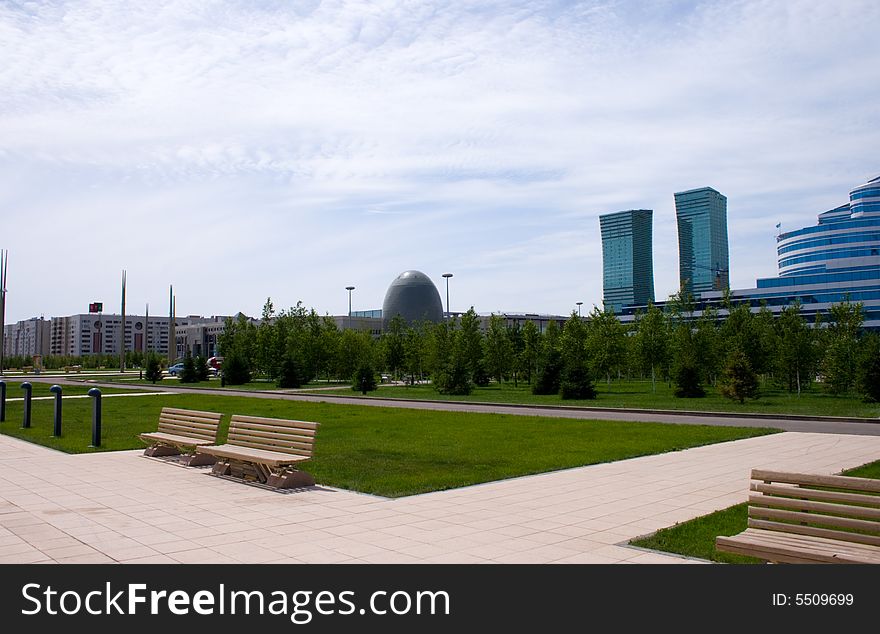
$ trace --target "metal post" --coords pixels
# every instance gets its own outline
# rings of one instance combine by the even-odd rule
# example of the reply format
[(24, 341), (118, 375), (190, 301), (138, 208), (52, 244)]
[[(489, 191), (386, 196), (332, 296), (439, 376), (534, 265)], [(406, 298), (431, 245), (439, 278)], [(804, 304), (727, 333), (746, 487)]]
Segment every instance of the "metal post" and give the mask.
[(28, 382), (23, 382), (20, 387), (25, 391), (23, 410), (23, 419), (22, 428), (31, 428), (31, 403), (32, 385)]
[(347, 286), (346, 289), (349, 294), (349, 300), (348, 323), (348, 329), (351, 330), (351, 321), (352, 305), (351, 294), (354, 289), (355, 291), (355, 286)]
[(7, 385), (5, 381), (0, 381), (0, 422), (5, 421), (6, 415), (6, 399)]
[(87, 394), (93, 398), (92, 436), (92, 444), (89, 446), (96, 448), (101, 446), (101, 420), (102, 416), (101, 405), (101, 391), (97, 388), (91, 388)]
[(450, 315), (449, 292), (449, 278), (453, 277), (453, 273), (445, 273), (441, 275), (446, 279), (446, 318), (448, 322)]
[(58, 385), (52, 385), (49, 391), (55, 394), (54, 412), (53, 421), (53, 437), (60, 437), (62, 434), (62, 387)]
[[(6, 283), (8, 259), (8, 250), (0, 250), (0, 376), (4, 371), (5, 339), (5, 323), (6, 287)], [(6, 419), (0, 416), (1, 421)]]
[(583, 303), (582, 301), (577, 301), (576, 304), (578, 308), (578, 317), (581, 317), (581, 307)]

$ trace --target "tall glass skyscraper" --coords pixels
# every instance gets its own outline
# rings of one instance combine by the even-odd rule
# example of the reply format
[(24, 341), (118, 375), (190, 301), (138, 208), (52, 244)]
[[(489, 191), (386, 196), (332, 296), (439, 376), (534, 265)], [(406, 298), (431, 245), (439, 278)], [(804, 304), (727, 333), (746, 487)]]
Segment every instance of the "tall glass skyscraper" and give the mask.
[(729, 289), (729, 265), (727, 223), (727, 197), (709, 187), (674, 193), (679, 239), (679, 258), (681, 290), (690, 293), (696, 297), (703, 292)]
[(652, 210), (642, 209), (617, 212), (600, 216), (603, 257), (603, 284), (605, 309), (619, 314), (624, 306), (636, 304), (644, 305), (654, 301), (653, 267), (652, 258)]

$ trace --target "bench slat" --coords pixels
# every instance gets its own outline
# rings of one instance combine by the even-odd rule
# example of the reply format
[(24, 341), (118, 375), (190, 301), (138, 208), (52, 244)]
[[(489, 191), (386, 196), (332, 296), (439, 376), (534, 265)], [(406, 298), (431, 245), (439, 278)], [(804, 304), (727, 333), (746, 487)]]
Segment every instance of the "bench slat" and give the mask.
[(204, 419), (188, 419), (178, 416), (171, 416), (161, 415), (159, 420), (160, 424), (163, 423), (179, 424), (208, 429), (212, 429), (218, 427), (220, 420), (212, 421), (207, 421)]
[(161, 412), (173, 415), (195, 416), (212, 420), (220, 420), (222, 417), (222, 413), (211, 412), (196, 410), (191, 410), (176, 408), (163, 407)]
[(186, 446), (209, 445), (216, 440), (212, 438), (208, 439), (202, 439), (165, 433), (150, 433), (140, 434), (139, 437), (143, 439), (148, 440), (168, 443), (177, 446)]
[(717, 545), (727, 551), (761, 558), (769, 560), (790, 563), (809, 561), (816, 563), (880, 563), (880, 554), (873, 547), (865, 546), (840, 552), (838, 546), (834, 541), (816, 537), (803, 536), (795, 543), (785, 540), (785, 534), (755, 529), (747, 529), (743, 533), (730, 537), (719, 536), (716, 540)]
[(845, 476), (830, 476), (810, 474), (799, 474), (762, 470), (753, 470), (751, 476), (752, 480), (760, 480), (766, 482), (772, 482), (837, 488), (880, 493), (880, 480)]
[(871, 545), (880, 546), (880, 536), (869, 535), (865, 534), (808, 526), (792, 524), (749, 518), (748, 523), (748, 527), (769, 530), (821, 537)]
[(177, 420), (160, 419), (158, 427), (170, 426), (190, 429), (212, 433), (219, 427), (220, 424), (208, 425)]
[(310, 450), (304, 450), (293, 447), (269, 444), (257, 442), (250, 442), (246, 440), (238, 439), (234, 442), (229, 442), (228, 445), (235, 447), (244, 447), (294, 455), (310, 456), (314, 453)]
[(246, 443), (250, 446), (265, 446), (267, 449), (276, 450), (275, 448), (285, 448), (298, 449), (302, 452), (312, 453), (314, 443), (304, 443), (288, 441), (286, 442), (275, 442), (260, 438), (254, 438), (248, 435), (244, 435), (236, 433), (228, 435), (228, 443), (234, 445)]
[(256, 438), (262, 438), (274, 440), (286, 441), (309, 444), (314, 444), (315, 440), (315, 436), (305, 436), (295, 433), (280, 433), (276, 431), (267, 431), (246, 429), (239, 426), (230, 429), (229, 435), (238, 434), (244, 435)]
[(815, 524), (873, 532), (877, 531), (877, 524), (870, 521), (838, 517), (815, 513), (810, 513), (749, 506), (749, 516), (761, 519), (774, 519), (800, 523)]
[(196, 449), (200, 453), (208, 453), (216, 456), (221, 457), (274, 466), (287, 465), (306, 461), (310, 458), (307, 456), (299, 456), (251, 448), (233, 446), (227, 445), (200, 447)]
[(752, 483), (751, 490), (775, 496), (789, 497), (803, 499), (838, 502), (847, 502), (880, 509), (880, 496), (855, 493), (847, 493), (839, 491), (831, 491), (816, 489), (807, 489), (803, 487), (771, 485), (760, 483)]
[(243, 423), (239, 421), (232, 421), (230, 425), (230, 429), (236, 429), (260, 431), (266, 431), (281, 434), (295, 435), (313, 437), (316, 435), (316, 430), (308, 428), (296, 428), (253, 423)]
[(317, 430), (319, 423), (304, 421), (258, 417), (238, 415), (232, 415), (232, 422), (240, 422), (264, 424), (276, 427), (300, 427), (304, 429), (308, 429)]
[(749, 504), (764, 507), (775, 507), (803, 511), (815, 511), (859, 518), (875, 521), (874, 530), (880, 531), (880, 524), (876, 520), (880, 520), (880, 509), (858, 506), (808, 500), (795, 499), (764, 495), (751, 495), (748, 500)]

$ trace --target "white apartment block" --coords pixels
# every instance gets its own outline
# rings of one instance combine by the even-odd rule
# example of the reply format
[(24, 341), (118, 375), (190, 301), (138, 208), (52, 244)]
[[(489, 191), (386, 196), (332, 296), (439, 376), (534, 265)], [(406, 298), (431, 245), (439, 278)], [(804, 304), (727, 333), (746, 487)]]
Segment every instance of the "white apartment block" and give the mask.
[(20, 321), (14, 324), (5, 325), (3, 331), (3, 348), (5, 356), (29, 356), (40, 355), (45, 356), (50, 353), (50, 321), (40, 317), (35, 317), (30, 319)]

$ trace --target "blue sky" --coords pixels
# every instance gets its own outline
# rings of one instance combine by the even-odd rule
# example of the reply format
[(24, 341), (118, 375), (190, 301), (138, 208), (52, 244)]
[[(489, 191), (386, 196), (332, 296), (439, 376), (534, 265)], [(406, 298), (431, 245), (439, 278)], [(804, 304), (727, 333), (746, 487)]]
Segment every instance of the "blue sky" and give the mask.
[(0, 3), (0, 247), (10, 250), (7, 321), (84, 312), (92, 300), (118, 312), (121, 270), (128, 270), (128, 310), (165, 312), (169, 284), (174, 284), (179, 314), (257, 314), (268, 295), (281, 308), (301, 301), (323, 313), (344, 314), (351, 284), (354, 309), (378, 308), (389, 283), (406, 268), (428, 273), (445, 296), (441, 273), (449, 271), (452, 310), (569, 312), (581, 301), (588, 307), (602, 301), (600, 214), (631, 208), (654, 208), (655, 295), (661, 299), (677, 289), (678, 273), (673, 192), (709, 185), (728, 196), (731, 284), (740, 289), (776, 272), (775, 223), (790, 229), (815, 223), (815, 214), (845, 202), (848, 190), (880, 171), (879, 3), (868, 1), (643, 2), (294, 2), (154, 1), (143, 3), (80, 0)]

